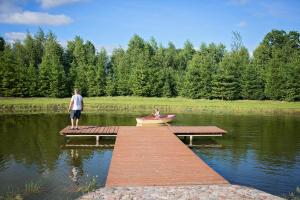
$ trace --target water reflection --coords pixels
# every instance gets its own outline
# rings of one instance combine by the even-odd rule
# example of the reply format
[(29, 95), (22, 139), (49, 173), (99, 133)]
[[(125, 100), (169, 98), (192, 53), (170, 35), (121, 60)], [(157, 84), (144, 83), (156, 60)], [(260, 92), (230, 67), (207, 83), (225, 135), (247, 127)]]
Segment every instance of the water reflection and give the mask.
[[(75, 191), (90, 177), (97, 177), (97, 187), (103, 186), (106, 180), (114, 143), (114, 138), (101, 139), (99, 145), (95, 148), (95, 139), (71, 140), (66, 140), (57, 133), (69, 123), (68, 115), (56, 114), (35, 114), (33, 115), (0, 115), (0, 178), (1, 182), (0, 189), (0, 194), (4, 194), (7, 190), (7, 185), (11, 185), (17, 188), (23, 188), (28, 181), (41, 181), (43, 185), (43, 192), (36, 197), (27, 197), (27, 199), (72, 199), (77, 197), (81, 194)], [(225, 137), (209, 138), (194, 138), (193, 143), (193, 151), (204, 160), (218, 172), (232, 183), (246, 185), (279, 195), (294, 191), (296, 186), (300, 185), (300, 137), (298, 133), (300, 129), (300, 118), (296, 116), (268, 116), (204, 114), (198, 115), (191, 114), (187, 115), (178, 115), (173, 125), (216, 125), (229, 132)], [(136, 125), (135, 115), (97, 114), (84, 114), (81, 121), (81, 125)]]

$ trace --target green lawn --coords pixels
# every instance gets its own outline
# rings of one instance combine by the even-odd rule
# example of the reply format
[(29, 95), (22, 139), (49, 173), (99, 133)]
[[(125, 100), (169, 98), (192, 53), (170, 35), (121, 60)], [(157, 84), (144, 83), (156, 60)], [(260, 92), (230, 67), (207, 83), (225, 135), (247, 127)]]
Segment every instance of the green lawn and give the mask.
[[(135, 97), (93, 97), (88, 98), (84, 98), (85, 108), (85, 112), (151, 112), (157, 106), (162, 112), (183, 113), (216, 112), (263, 113), (275, 113), (282, 114), (280, 113), (293, 114), (300, 114), (300, 102), (265, 101), (240, 100), (232, 101), (210, 100), (196, 100), (181, 98), (157, 98)], [(0, 111), (8, 113), (11, 112), (66, 112), (70, 98), (64, 98), (60, 99), (56, 98), (0, 98)]]

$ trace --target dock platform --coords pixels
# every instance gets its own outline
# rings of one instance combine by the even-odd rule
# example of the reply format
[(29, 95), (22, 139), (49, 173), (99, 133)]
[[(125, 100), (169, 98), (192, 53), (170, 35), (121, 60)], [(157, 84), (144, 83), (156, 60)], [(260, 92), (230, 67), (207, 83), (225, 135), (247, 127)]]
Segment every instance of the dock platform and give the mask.
[(73, 130), (72, 131), (71, 126), (68, 126), (66, 127), (60, 131), (60, 134), (63, 135), (67, 136), (70, 135), (89, 135), (93, 136), (98, 135), (116, 135), (118, 131), (119, 127), (120, 126), (80, 126), (79, 125), (78, 130)]
[[(115, 136), (118, 134), (119, 130), (120, 127), (128, 127), (128, 126), (79, 126), (79, 130), (73, 130), (72, 131), (71, 126), (66, 127), (60, 131), (60, 134), (66, 136), (98, 136), (96, 135), (103, 136)], [(176, 135), (183, 136), (188, 136), (192, 135), (197, 136), (195, 135), (202, 136), (221, 136), (223, 135), (227, 132), (215, 126), (165, 126), (170, 129), (170, 131)], [(155, 129), (163, 126), (147, 126), (150, 128)]]
[(112, 158), (106, 183), (106, 186), (160, 186), (183, 185), (214, 184), (229, 184), (226, 180), (211, 168), (178, 139), (168, 127), (119, 127)]
[[(120, 128), (124, 128), (129, 126), (80, 126), (78, 130), (73, 130), (72, 131), (71, 126), (66, 127), (60, 131), (60, 134), (66, 137), (95, 137), (96, 139), (96, 144), (93, 146), (99, 146), (99, 138), (102, 137), (116, 137), (118, 134)], [(177, 136), (180, 136), (189, 137), (189, 146), (193, 146), (193, 137), (204, 136), (222, 136), (227, 132), (215, 126), (148, 126), (146, 127), (151, 128), (155, 131), (157, 128), (161, 127), (168, 128), (171, 132)]]
[[(203, 161), (187, 146), (176, 136), (190, 136), (190, 142), (189, 146), (192, 146), (192, 139), (196, 136), (222, 136), (227, 132), (215, 126), (157, 126), (153, 127), (149, 126), (144, 127), (132, 126), (107, 126), (103, 127), (97, 126), (80, 126), (78, 130), (71, 130), (69, 126), (60, 131), (60, 134), (69, 137), (76, 137), (91, 136), (96, 137), (96, 144), (91, 146), (99, 146), (99, 138), (108, 136), (111, 137), (116, 137), (112, 158), (106, 183), (106, 186), (167, 186), (188, 185), (211, 184), (229, 184), (225, 179), (211, 168)], [(86, 147), (87, 145), (74, 145), (78, 147)]]

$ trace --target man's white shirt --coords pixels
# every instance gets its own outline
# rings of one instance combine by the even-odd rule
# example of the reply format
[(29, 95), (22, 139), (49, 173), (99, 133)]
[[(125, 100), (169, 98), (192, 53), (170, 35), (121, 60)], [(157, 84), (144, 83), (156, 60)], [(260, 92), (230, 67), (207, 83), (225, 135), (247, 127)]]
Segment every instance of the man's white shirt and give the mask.
[(77, 94), (75, 95), (73, 95), (71, 99), (72, 102), (73, 100), (73, 105), (72, 110), (82, 110), (82, 103), (83, 97), (81, 95)]

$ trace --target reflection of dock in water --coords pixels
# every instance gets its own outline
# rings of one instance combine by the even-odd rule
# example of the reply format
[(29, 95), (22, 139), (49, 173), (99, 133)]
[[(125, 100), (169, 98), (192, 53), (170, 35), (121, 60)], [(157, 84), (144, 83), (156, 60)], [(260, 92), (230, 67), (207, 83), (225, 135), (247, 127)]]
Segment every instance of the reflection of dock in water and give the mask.
[[(112, 145), (105, 142), (99, 138), (116, 138), (112, 158), (106, 183), (106, 186), (153, 186), (160, 185), (164, 186), (173, 185), (186, 185), (209, 184), (228, 184), (228, 182), (191, 151), (179, 138), (184, 137), (189, 139), (189, 146), (193, 146), (193, 137), (222, 136), (227, 132), (215, 126), (169, 126), (147, 127), (123, 126), (102, 127), (92, 126), (83, 126), (76, 130), (71, 130), (69, 126), (59, 132), (66, 137), (96, 137), (96, 143), (86, 144), (70, 141), (65, 144), (63, 148), (102, 148), (106, 145)], [(198, 146), (204, 144), (195, 144)]]
[(61, 145), (61, 148), (64, 149), (104, 149), (102, 148), (108, 149), (113, 148), (115, 144), (115, 137), (111, 138), (110, 137), (106, 137), (102, 139), (100, 139), (98, 143), (95, 143), (95, 141), (88, 138), (83, 138), (85, 139), (80, 138), (80, 139), (73, 140), (69, 138), (66, 138), (65, 143)]
[(191, 144), (189, 137), (185, 136), (178, 136), (179, 139), (185, 144), (192, 148), (222, 148), (223, 146), (216, 141), (214, 137), (195, 137)]
[(79, 148), (85, 149), (89, 148), (93, 149), (100, 148), (98, 149), (105, 148), (112, 148), (116, 145), (112, 144), (101, 144), (95, 145), (97, 144), (92, 145), (91, 143), (91, 145), (87, 144), (65, 144), (60, 147), (63, 149), (81, 149)]

